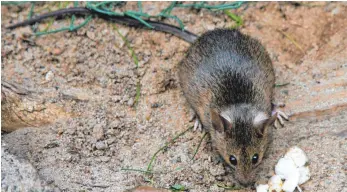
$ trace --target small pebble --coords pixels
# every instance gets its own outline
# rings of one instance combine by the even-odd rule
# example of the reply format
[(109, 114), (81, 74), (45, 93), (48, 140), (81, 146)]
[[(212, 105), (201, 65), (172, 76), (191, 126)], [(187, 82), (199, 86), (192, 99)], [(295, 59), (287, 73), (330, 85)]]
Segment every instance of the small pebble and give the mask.
[(224, 180), (222, 176), (217, 176), (215, 177), (217, 181), (223, 181)]
[(203, 166), (202, 168), (201, 164), (196, 163), (192, 165), (191, 168), (194, 173), (198, 173), (197, 174), (202, 172), (203, 170)]
[(54, 77), (54, 73), (51, 71), (50, 71), (46, 73), (45, 80), (47, 81), (51, 81)]
[(99, 141), (98, 143), (97, 141), (95, 145), (96, 149), (101, 150), (108, 148), (107, 147), (106, 143), (103, 141)]
[(212, 176), (213, 174), (213, 176), (224, 175), (225, 173), (225, 171), (222, 165), (221, 164), (217, 164), (219, 165), (211, 166), (209, 169), (209, 170)]
[(129, 105), (127, 106), (131, 106), (130, 107), (134, 105), (134, 99), (132, 98), (130, 98), (127, 103)]
[(161, 106), (159, 103), (153, 103), (151, 106), (151, 108), (157, 108)]
[(111, 157), (106, 156), (102, 156), (101, 158), (100, 156), (100, 160), (103, 162), (107, 162), (110, 161)]
[(104, 138), (104, 131), (102, 125), (98, 124), (93, 128), (93, 136), (96, 140), (100, 140)]
[(335, 8), (331, 11), (332, 15), (336, 15), (340, 13), (340, 9), (341, 8), (337, 7)]
[(115, 129), (113, 128), (119, 128), (121, 124), (121, 122), (119, 118), (114, 119), (111, 123), (110, 121), (109, 128)]
[(58, 56), (56, 55), (61, 55), (64, 51), (65, 50), (58, 48), (56, 48), (52, 50), (52, 54)]
[(90, 31), (87, 31), (87, 37), (91, 39), (91, 40), (95, 40), (95, 33)]
[(108, 139), (107, 140), (107, 144), (109, 145), (115, 142), (116, 140), (117, 139), (113, 137)]

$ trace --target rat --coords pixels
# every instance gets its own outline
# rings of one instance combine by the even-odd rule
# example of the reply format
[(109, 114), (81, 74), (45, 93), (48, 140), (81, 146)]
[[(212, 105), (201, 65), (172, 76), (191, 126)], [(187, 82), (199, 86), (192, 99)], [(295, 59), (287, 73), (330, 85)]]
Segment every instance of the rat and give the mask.
[[(179, 64), (179, 81), (185, 97), (196, 116), (196, 121), (194, 125), (194, 130), (202, 128), (209, 133), (213, 144), (228, 165), (235, 169), (235, 178), (243, 185), (249, 185), (255, 182), (256, 176), (256, 171), (263, 158), (272, 138), (271, 125), (277, 127), (284, 124), (283, 119), (288, 120), (287, 115), (279, 110), (273, 103), (275, 78), (274, 71), (270, 57), (259, 41), (244, 34), (235, 29), (218, 29), (207, 32), (200, 37), (186, 30), (181, 29), (175, 26), (155, 21), (145, 20), (155, 30), (172, 34), (192, 44), (186, 56)], [(92, 14), (109, 21), (135, 27), (147, 28), (144, 24), (133, 18), (126, 16), (114, 16), (79, 7), (56, 10), (7, 27), (9, 30), (22, 26), (31, 25), (53, 16), (61, 19), (65, 15), (74, 14), (78, 16)]]
[(273, 66), (268, 53), (259, 41), (234, 29), (216, 29), (207, 32), (198, 38), (191, 46), (186, 56), (180, 63), (178, 67), (179, 82), (185, 97), (189, 104), (196, 114), (197, 119), (194, 127), (202, 127), (210, 134), (212, 143), (227, 164), (235, 169), (235, 177), (242, 185), (247, 186), (253, 184), (256, 178), (256, 171), (264, 156), (272, 137), (271, 127), (277, 119), (283, 126), (283, 118), (288, 119), (287, 115), (280, 111), (273, 105), (275, 77)]

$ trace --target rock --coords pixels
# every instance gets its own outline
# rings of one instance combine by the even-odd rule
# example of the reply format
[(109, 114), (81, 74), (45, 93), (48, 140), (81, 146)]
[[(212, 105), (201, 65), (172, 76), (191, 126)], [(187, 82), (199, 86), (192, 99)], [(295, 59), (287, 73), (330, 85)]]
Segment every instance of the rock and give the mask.
[(225, 179), (221, 176), (216, 176), (216, 180), (219, 181), (223, 181)]
[(209, 169), (210, 173), (212, 174), (210, 175), (216, 176), (225, 174), (225, 171), (222, 165), (220, 164), (219, 165), (211, 166)]
[(60, 146), (59, 143), (55, 142), (53, 142), (48, 144), (43, 148), (46, 149), (55, 148)]
[(107, 144), (109, 145), (115, 142), (116, 140), (116, 138), (114, 137), (107, 139)]
[(158, 103), (153, 103), (151, 106), (151, 108), (158, 108), (163, 105)]
[(209, 191), (214, 192), (220, 192), (224, 191), (224, 189), (219, 187), (216, 185), (212, 185), (209, 189)]
[(121, 35), (123, 36), (127, 36), (128, 32), (129, 32), (129, 28), (125, 27), (120, 27), (119, 29), (119, 33), (123, 34)]
[(56, 55), (61, 55), (64, 51), (64, 49), (56, 48), (55, 48), (52, 50), (52, 54), (58, 56)]
[(119, 128), (120, 124), (121, 124), (121, 122), (119, 118), (116, 118), (115, 120), (110, 123), (109, 128)]
[(133, 106), (135, 102), (133, 98), (130, 98), (127, 103), (128, 106), (132, 107)]
[(103, 150), (107, 148), (107, 144), (103, 141), (98, 141), (98, 143), (97, 141), (95, 145), (96, 149), (101, 150)]
[(97, 124), (93, 129), (93, 137), (98, 140), (100, 140), (104, 138), (104, 133), (103, 126), (99, 124)]
[(98, 96), (96, 95), (88, 89), (78, 88), (68, 88), (70, 89), (62, 90), (62, 94), (65, 99), (70, 99), (83, 101), (87, 101), (91, 99), (98, 99)]
[(332, 15), (336, 15), (340, 13), (340, 9), (341, 8), (337, 7), (335, 8), (331, 11)]
[(150, 55), (152, 54), (150, 50), (146, 49), (144, 51), (144, 55), (148, 56), (152, 56)]
[(110, 161), (111, 157), (106, 156), (102, 156), (101, 158), (100, 156), (100, 160), (103, 162), (107, 162)]
[(41, 183), (42, 183), (38, 175), (37, 171), (27, 160), (21, 159), (9, 153), (5, 150), (4, 143), (2, 143), (1, 152), (1, 187), (2, 191), (43, 191)]
[(90, 31), (86, 31), (88, 32), (86, 33), (88, 38), (92, 39), (90, 40), (95, 40), (95, 33)]
[(196, 163), (192, 165), (191, 168), (194, 173), (198, 173), (197, 174), (202, 172), (203, 171), (203, 167), (200, 165), (202, 164)]
[(54, 73), (52, 71), (48, 71), (46, 74), (45, 79), (47, 82), (51, 81), (54, 77)]
[(120, 102), (121, 98), (122, 97), (117, 95), (113, 97), (112, 98), (111, 100), (116, 103), (119, 102)]
[(143, 44), (142, 37), (137, 37), (136, 39), (135, 37), (134, 45), (135, 47), (140, 46)]
[(215, 27), (215, 25), (211, 24), (206, 24), (205, 27), (207, 30), (213, 30)]

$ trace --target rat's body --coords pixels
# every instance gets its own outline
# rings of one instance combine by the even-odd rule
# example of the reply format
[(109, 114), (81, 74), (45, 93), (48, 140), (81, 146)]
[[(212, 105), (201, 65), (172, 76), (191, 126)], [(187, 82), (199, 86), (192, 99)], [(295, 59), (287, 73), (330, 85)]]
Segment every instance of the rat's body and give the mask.
[(255, 168), (260, 162), (267, 148), (272, 133), (268, 129), (276, 119), (276, 115), (272, 115), (273, 88), (275, 83), (275, 79), (274, 70), (269, 56), (265, 49), (258, 41), (235, 30), (218, 29), (206, 33), (199, 38), (191, 47), (185, 59), (183, 59), (179, 66), (179, 77), (181, 87), (188, 102), (196, 114), (205, 130), (209, 132), (211, 136), (212, 142), (228, 164), (235, 168), (235, 176), (241, 183), (246, 185), (252, 183), (255, 178)]

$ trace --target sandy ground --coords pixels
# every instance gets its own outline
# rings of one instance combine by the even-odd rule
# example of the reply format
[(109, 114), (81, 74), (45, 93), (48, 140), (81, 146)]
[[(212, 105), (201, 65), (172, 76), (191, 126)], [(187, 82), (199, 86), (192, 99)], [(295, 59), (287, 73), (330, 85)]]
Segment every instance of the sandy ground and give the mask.
[[(1, 183), (2, 191), (13, 189), (57, 191), (123, 191), (141, 185), (150, 185), (160, 188), (168, 188), (176, 184), (183, 185), (191, 191), (226, 191), (217, 185), (235, 186), (230, 169), (222, 164), (207, 138), (203, 141), (194, 161), (191, 159), (204, 133), (188, 131), (158, 155), (153, 164), (154, 174), (149, 175), (136, 171), (123, 170), (121, 168), (146, 169), (154, 153), (168, 141), (192, 125), (189, 109), (178, 85), (177, 66), (190, 44), (168, 34), (117, 25), (120, 32), (127, 38), (140, 61), (137, 68), (125, 43), (112, 25), (98, 18), (76, 32), (64, 32), (38, 37), (28, 35), (31, 31), (29, 26), (10, 31), (3, 28), (9, 24), (26, 18), (30, 6), (2, 6), (1, 37), (1, 80), (20, 84), (27, 89), (38, 91), (44, 99), (42, 103), (53, 103), (65, 109), (71, 116), (43, 126), (31, 126), (9, 133), (2, 133), (2, 154)], [(287, 104), (284, 111), (291, 115), (291, 119), (284, 128), (274, 130), (274, 140), (267, 157), (261, 166), (258, 183), (263, 183), (272, 175), (274, 165), (290, 146), (296, 145), (304, 149), (310, 160), (311, 180), (302, 186), (303, 191), (347, 191), (347, 141), (347, 3), (292, 3), (249, 3), (234, 11), (245, 20), (241, 31), (260, 40), (269, 52), (275, 67), (277, 84), (290, 83), (276, 88), (276, 101)], [(181, 16), (187, 29), (197, 34), (219, 27), (229, 27), (234, 24), (224, 13), (203, 10), (199, 12), (186, 9), (176, 9), (173, 14)], [(143, 3), (145, 12), (157, 13), (169, 3)], [(137, 85), (141, 85), (139, 100), (136, 104)], [(55, 22), (55, 26), (66, 25), (65, 20)], [(48, 72), (55, 75), (47, 79)], [(128, 7), (136, 7), (130, 3)]]

